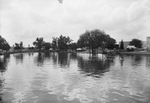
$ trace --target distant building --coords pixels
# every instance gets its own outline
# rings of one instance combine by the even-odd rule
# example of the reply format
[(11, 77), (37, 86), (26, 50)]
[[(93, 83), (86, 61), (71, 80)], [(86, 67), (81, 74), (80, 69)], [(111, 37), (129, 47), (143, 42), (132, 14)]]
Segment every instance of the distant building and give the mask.
[(142, 41), (142, 48), (145, 49), (147, 48), (147, 42), (146, 41)]
[(133, 51), (137, 48), (133, 45), (129, 45), (128, 47), (127, 45), (127, 51)]
[(132, 49), (131, 48), (135, 49), (137, 48), (133, 45), (127, 46), (128, 49)]
[(147, 45), (147, 51), (149, 51), (150, 53), (150, 37), (147, 37), (147, 41), (146, 39)]
[(124, 41), (124, 49), (126, 50), (129, 45), (130, 41)]
[[(123, 41), (124, 45), (124, 49), (127, 50), (127, 47), (130, 46), (130, 44), (129, 46), (130, 41)], [(142, 48), (145, 49), (147, 48), (147, 41), (142, 41)], [(120, 41), (119, 44), (120, 46)], [(150, 41), (150, 37), (149, 40)], [(149, 42), (149, 43), (150, 43), (150, 42)]]

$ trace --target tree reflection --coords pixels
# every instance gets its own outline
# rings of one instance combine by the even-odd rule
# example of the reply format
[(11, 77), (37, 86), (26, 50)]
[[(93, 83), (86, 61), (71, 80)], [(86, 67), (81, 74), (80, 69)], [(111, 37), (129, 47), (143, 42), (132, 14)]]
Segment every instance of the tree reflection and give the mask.
[(32, 54), (32, 57), (34, 53), (30, 53), (29, 51), (28, 55), (31, 56)]
[(60, 66), (61, 67), (65, 67), (65, 66), (69, 67), (70, 63), (70, 59), (75, 60), (77, 59), (77, 55), (78, 54), (74, 53), (60, 52), (58, 53), (51, 53), (52, 58), (53, 62), (53, 63), (57, 65), (58, 63)]
[(150, 66), (150, 56), (146, 56), (146, 66)]
[(95, 57), (93, 58), (89, 57), (91, 58), (87, 60), (83, 59), (83, 57), (78, 57), (78, 66), (80, 67), (81, 71), (82, 71), (87, 75), (96, 77), (100, 77), (104, 73), (109, 71), (110, 63), (112, 62), (105, 60), (107, 61), (99, 59)]
[(1, 58), (0, 59), (0, 72), (2, 73), (6, 71), (7, 66), (10, 56), (8, 53), (7, 55), (5, 55)]
[(106, 59), (105, 61), (109, 66), (113, 66), (114, 65), (115, 57), (116, 56), (111, 56), (111, 57)]
[(21, 62), (22, 63), (23, 63), (24, 55), (23, 53), (16, 53), (18, 54), (14, 54), (14, 56), (16, 60), (17, 63)]
[(54, 64), (58, 65), (58, 64), (62, 67), (68, 66), (66, 67), (68, 67), (70, 63), (69, 64), (70, 55), (69, 54), (65, 52), (55, 53), (48, 53), (50, 52), (40, 53), (40, 51), (35, 59), (35, 63), (36, 62), (38, 66), (43, 66), (44, 62), (47, 60), (48, 60), (52, 59)]
[(0, 103), (3, 103), (2, 97), (0, 95)]
[(123, 55), (119, 55), (119, 58), (121, 66), (123, 66), (124, 59)]
[(135, 58), (135, 62), (139, 62), (137, 63), (141, 62), (142, 58), (142, 56), (140, 55), (136, 55)]
[(50, 59), (51, 55), (51, 53), (50, 52), (46, 52), (45, 51), (44, 56), (46, 59)]
[[(7, 66), (9, 61), (10, 55), (8, 54), (6, 55), (5, 55), (2, 57), (0, 57), (0, 90), (3, 86), (4, 80), (5, 80), (3, 76), (3, 73), (7, 70)], [(1, 96), (0, 98), (0, 103), (2, 102)]]
[(76, 60), (77, 58), (77, 53), (70, 53), (70, 59)]
[(59, 52), (58, 55), (58, 63), (59, 63), (61, 67), (63, 67), (67, 66), (67, 68), (70, 64), (70, 54), (69, 54), (65, 52)]
[(55, 52), (53, 52), (52, 55), (52, 59), (54, 64), (57, 64), (58, 56), (59, 55)]
[(132, 65), (134, 66), (141, 65), (142, 57), (141, 55), (135, 55), (131, 57), (132, 61)]
[(40, 52), (39, 52), (36, 58), (35, 59), (36, 64), (37, 62), (37, 66), (38, 66), (42, 67), (44, 62), (44, 54)]

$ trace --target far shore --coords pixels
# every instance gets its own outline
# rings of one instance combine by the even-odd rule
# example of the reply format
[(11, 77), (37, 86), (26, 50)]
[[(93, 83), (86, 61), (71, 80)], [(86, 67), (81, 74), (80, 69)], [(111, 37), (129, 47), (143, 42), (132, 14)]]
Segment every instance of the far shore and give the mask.
[[(26, 51), (22, 50), (17, 50), (13, 51), (10, 51), (0, 52), (0, 55), (12, 54), (21, 53), (28, 53), (41, 52), (60, 52), (62, 51), (54, 50), (24, 50)], [(75, 53), (77, 51), (65, 51), (67, 52), (71, 52)]]
[[(23, 53), (27, 53), (40, 52), (61, 52), (63, 51), (53, 50), (40, 50), (42, 51), (36, 50), (24, 50), (26, 51), (22, 50), (17, 50), (13, 51), (9, 51), (5, 52), (7, 51), (3, 52), (0, 52), (0, 55), (10, 54)], [(133, 52), (129, 51), (131, 52), (125, 51), (120, 51), (122, 52), (118, 52), (117, 54), (130, 55), (150, 55), (150, 52), (144, 51), (131, 51)], [(87, 51), (66, 51), (64, 52), (75, 53), (80, 53), (78, 52), (83, 53), (90, 53)], [(102, 54), (102, 52), (97, 53), (100, 54)]]
[(150, 55), (150, 52), (144, 51), (136, 51), (132, 52), (120, 52), (120, 54), (124, 54), (135, 55)]

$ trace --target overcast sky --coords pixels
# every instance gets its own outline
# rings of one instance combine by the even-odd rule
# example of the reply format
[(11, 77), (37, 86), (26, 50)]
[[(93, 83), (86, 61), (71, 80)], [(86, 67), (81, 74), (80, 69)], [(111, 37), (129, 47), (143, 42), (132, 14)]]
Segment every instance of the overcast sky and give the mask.
[(57, 37), (62, 34), (68, 36), (75, 41), (77, 41), (80, 35), (87, 30), (98, 29), (103, 30), (112, 37), (118, 41), (122, 39), (125, 41), (133, 38), (137, 38), (142, 40), (146, 40), (146, 36), (150, 36), (150, 0), (63, 0), (63, 4), (59, 3), (58, 0), (0, 0), (0, 35), (3, 36), (12, 46), (16, 42), (24, 41), (23, 42), (26, 47), (29, 43), (31, 45), (34, 40), (38, 37), (44, 37), (44, 41), (51, 41), (53, 37)]

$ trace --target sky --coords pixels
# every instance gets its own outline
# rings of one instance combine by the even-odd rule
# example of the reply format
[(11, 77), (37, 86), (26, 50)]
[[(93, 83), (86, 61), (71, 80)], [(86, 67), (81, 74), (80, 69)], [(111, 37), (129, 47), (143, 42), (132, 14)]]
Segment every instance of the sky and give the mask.
[(63, 0), (63, 3), (61, 3), (57, 0), (0, 0), (0, 35), (8, 41), (10, 45), (14, 45), (15, 43), (19, 43), (23, 40), (24, 46), (32, 45), (33, 41), (38, 37), (43, 37), (45, 42), (51, 42), (53, 37), (57, 37), (61, 35), (68, 36), (75, 42), (80, 38), (78, 37), (87, 30), (99, 29), (104, 31), (108, 34), (118, 42), (122, 40), (126, 41), (135, 38), (145, 41), (147, 36), (150, 36), (150, 0)]

